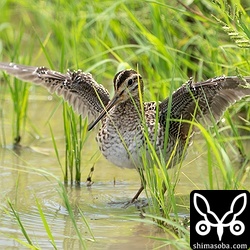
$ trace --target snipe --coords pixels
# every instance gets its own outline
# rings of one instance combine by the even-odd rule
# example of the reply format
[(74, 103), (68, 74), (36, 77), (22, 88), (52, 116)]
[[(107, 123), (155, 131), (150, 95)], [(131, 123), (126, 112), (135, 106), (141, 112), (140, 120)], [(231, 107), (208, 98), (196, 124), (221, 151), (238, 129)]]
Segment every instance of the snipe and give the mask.
[[(191, 141), (192, 133), (189, 121), (193, 120), (198, 121), (204, 121), (211, 125), (218, 121), (228, 107), (245, 96), (250, 96), (250, 90), (247, 86), (250, 82), (250, 77), (241, 78), (236, 76), (223, 77), (216, 77), (202, 82), (194, 83), (191, 79), (174, 92), (171, 97), (166, 99), (162, 103), (150, 102), (142, 103), (140, 97), (143, 93), (143, 84), (142, 77), (134, 70), (124, 70), (116, 74), (114, 78), (114, 84), (115, 94), (111, 100), (108, 92), (102, 85), (97, 83), (90, 74), (80, 71), (69, 71), (65, 74), (48, 69), (44, 67), (35, 67), (19, 65), (11, 63), (0, 63), (0, 69), (22, 80), (34, 83), (46, 87), (51, 93), (55, 93), (63, 97), (83, 117), (87, 115), (93, 120), (87, 129), (91, 130), (101, 119), (102, 123), (97, 136), (99, 147), (103, 155), (111, 162), (120, 167), (135, 168), (141, 172), (142, 166), (142, 150), (146, 150), (149, 140), (154, 147), (158, 155), (163, 155), (167, 163), (171, 155), (170, 167), (178, 164), (183, 153), (184, 148), (187, 141)], [(138, 198), (144, 187), (143, 184), (132, 200), (133, 201)], [(146, 140), (145, 130), (147, 135)]]

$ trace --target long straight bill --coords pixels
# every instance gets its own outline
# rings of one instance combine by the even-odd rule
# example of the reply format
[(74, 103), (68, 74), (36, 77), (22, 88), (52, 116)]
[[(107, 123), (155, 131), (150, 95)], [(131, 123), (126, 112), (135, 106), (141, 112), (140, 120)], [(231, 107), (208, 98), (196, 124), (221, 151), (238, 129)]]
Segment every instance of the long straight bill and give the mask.
[(95, 126), (108, 112), (113, 106), (117, 103), (118, 99), (119, 96), (117, 95), (116, 94), (113, 98), (107, 105), (104, 109), (99, 115), (93, 122), (89, 124), (88, 129), (88, 131), (92, 130)]

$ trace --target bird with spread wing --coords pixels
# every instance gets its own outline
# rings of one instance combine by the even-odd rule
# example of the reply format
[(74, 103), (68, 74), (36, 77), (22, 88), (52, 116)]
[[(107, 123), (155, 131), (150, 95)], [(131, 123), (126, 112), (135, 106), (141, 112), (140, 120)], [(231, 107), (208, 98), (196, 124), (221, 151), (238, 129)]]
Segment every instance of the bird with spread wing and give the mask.
[[(95, 81), (91, 74), (80, 71), (69, 71), (65, 74), (51, 70), (45, 67), (36, 67), (20, 65), (12, 63), (0, 63), (0, 69), (22, 80), (43, 86), (51, 92), (63, 97), (74, 109), (78, 113), (83, 117), (88, 116), (92, 121), (87, 129), (90, 130), (101, 120), (101, 125), (97, 136), (97, 140), (100, 149), (105, 158), (119, 167), (130, 168), (134, 168), (141, 172), (142, 166), (142, 150), (148, 151), (148, 145), (149, 141), (153, 145), (158, 156), (163, 156), (165, 160), (171, 167), (179, 163), (186, 144), (191, 141), (193, 129), (190, 121), (194, 120), (200, 122), (204, 121), (210, 125), (212, 125), (219, 121), (226, 109), (237, 101), (247, 96), (250, 96), (250, 77), (225, 76), (217, 77), (196, 83), (191, 79), (175, 91), (172, 95), (161, 102), (142, 102), (143, 90), (143, 81), (141, 75), (131, 69), (119, 71), (114, 78), (114, 88), (115, 92), (113, 98), (110, 98), (109, 92), (100, 84)], [(141, 187), (131, 201), (136, 200), (144, 188), (145, 183), (142, 179)], [(150, 154), (148, 154), (148, 160), (150, 163)]]

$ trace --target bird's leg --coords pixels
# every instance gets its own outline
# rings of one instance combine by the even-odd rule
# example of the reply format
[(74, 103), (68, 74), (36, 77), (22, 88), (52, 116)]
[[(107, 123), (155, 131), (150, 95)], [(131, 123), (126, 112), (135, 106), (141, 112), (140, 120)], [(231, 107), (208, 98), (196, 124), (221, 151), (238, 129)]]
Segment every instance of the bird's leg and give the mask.
[(133, 198), (132, 197), (131, 203), (132, 203), (136, 200), (137, 200), (140, 195), (144, 189), (146, 185), (146, 181), (144, 176), (143, 171), (144, 170), (140, 169), (138, 171), (140, 175), (141, 179), (141, 186)]
[[(143, 173), (143, 170), (140, 169), (138, 172), (139, 172), (141, 179), (141, 186), (135, 195), (132, 199), (130, 203), (134, 203), (138, 198), (144, 189), (146, 185), (146, 181)], [(162, 185), (162, 191), (161, 189), (162, 195), (164, 195), (167, 190), (167, 188), (165, 182), (163, 182)]]
[(144, 189), (144, 187), (145, 187), (143, 183), (144, 183), (142, 180), (141, 185), (141, 186), (135, 195), (132, 199), (131, 201), (127, 202), (124, 206), (124, 208), (126, 208), (132, 205), (132, 204), (136, 204), (136, 202), (138, 198)]
[(135, 203), (133, 202), (138, 199), (139, 196), (144, 189), (144, 187), (142, 183), (140, 188), (132, 199), (131, 202), (131, 203)]
[(130, 206), (135, 203), (136, 203), (136, 201), (144, 189), (146, 185), (146, 181), (142, 170), (139, 170), (139, 172), (141, 179), (141, 186), (135, 195), (132, 199), (132, 200), (126, 203), (124, 207), (125, 208), (129, 207)]

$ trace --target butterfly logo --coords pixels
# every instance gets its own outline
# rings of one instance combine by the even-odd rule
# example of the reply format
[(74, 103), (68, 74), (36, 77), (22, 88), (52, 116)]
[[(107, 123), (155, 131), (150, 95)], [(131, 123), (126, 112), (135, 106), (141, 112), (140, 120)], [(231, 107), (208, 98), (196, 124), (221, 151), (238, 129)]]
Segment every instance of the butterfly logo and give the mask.
[[(224, 232), (224, 227), (229, 227), (231, 233), (236, 236), (243, 234), (245, 230), (245, 226), (242, 221), (236, 219), (243, 212), (246, 207), (247, 203), (247, 194), (243, 193), (236, 196), (231, 203), (230, 210), (223, 215), (221, 219), (212, 211), (211, 212), (210, 206), (206, 198), (202, 195), (198, 193), (195, 193), (193, 199), (193, 203), (196, 210), (203, 218), (203, 219), (196, 223), (195, 229), (198, 234), (202, 236), (208, 235), (212, 227), (217, 228), (217, 234), (220, 242)], [(238, 206), (242, 203), (240, 203), (243, 198), (243, 203), (242, 207)], [(198, 202), (200, 205), (199, 207)]]

